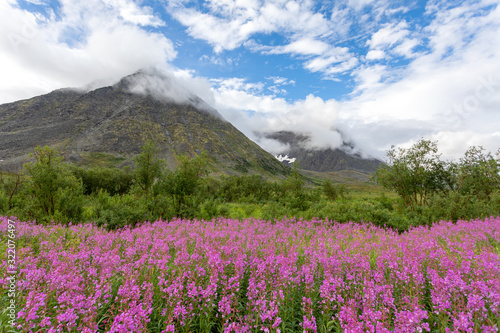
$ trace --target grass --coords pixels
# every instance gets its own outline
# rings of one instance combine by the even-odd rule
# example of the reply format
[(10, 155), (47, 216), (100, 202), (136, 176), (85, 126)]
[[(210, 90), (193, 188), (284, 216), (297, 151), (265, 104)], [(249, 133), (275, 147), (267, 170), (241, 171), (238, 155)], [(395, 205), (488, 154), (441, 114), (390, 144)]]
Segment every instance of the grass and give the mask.
[(82, 154), (82, 160), (81, 164), (88, 167), (99, 167), (114, 168), (119, 166), (123, 162), (127, 160), (127, 157), (119, 156), (112, 154), (100, 152), (90, 152)]

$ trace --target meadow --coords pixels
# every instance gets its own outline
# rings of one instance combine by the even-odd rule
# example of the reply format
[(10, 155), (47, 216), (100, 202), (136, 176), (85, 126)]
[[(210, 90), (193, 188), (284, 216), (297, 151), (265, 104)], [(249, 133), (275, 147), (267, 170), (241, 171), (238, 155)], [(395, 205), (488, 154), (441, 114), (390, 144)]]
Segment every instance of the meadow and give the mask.
[[(16, 263), (17, 267), (16, 324), (19, 332), (409, 332), (498, 332), (500, 325), (500, 217), (478, 220), (434, 223), (431, 227), (414, 227), (402, 233), (365, 223), (337, 223), (333, 221), (292, 219), (270, 220), (217, 218), (209, 221), (180, 219), (142, 223), (134, 228), (126, 227), (111, 231), (91, 223), (65, 226), (56, 224), (43, 225), (15, 220)], [(0, 304), (8, 304), (8, 262), (3, 256), (0, 268)], [(8, 217), (0, 217), (0, 252), (7, 253)], [(7, 311), (1, 308), (0, 329), (6, 330), (8, 320)]]

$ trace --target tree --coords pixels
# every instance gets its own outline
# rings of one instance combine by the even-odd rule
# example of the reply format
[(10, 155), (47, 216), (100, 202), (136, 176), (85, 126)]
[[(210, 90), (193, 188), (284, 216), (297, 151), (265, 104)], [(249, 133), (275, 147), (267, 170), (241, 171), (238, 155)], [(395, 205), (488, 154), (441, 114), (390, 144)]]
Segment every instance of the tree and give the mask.
[(294, 162), (292, 167), (291, 174), (282, 182), (282, 187), (284, 194), (283, 198), (285, 199), (287, 206), (293, 209), (305, 210), (308, 209), (309, 205), (308, 199), (305, 190), (305, 182), (303, 177), (299, 172), (300, 168), (297, 162)]
[(345, 191), (345, 186), (346, 185), (342, 184), (338, 186), (333, 185), (333, 184), (330, 180), (326, 180), (323, 184), (322, 187), (322, 191), (325, 196), (329, 199), (335, 201), (339, 196), (343, 198)]
[(159, 186), (161, 191), (170, 195), (173, 197), (175, 209), (177, 215), (183, 217), (186, 215), (183, 211), (187, 203), (187, 198), (194, 195), (199, 185), (200, 185), (201, 177), (207, 174), (207, 156), (205, 151), (202, 151), (202, 153), (191, 160), (185, 156), (179, 156), (180, 163), (174, 172), (167, 175), (164, 180)]
[(107, 191), (110, 195), (123, 194), (128, 193), (134, 181), (134, 176), (130, 171), (116, 168), (96, 167), (88, 169), (74, 165), (72, 167), (72, 173), (83, 182), (84, 190), (84, 195), (91, 195), (101, 190)]
[(291, 192), (293, 195), (297, 197), (302, 195), (304, 190), (305, 182), (303, 178), (300, 174), (299, 172), (300, 168), (297, 162), (294, 162), (292, 166), (291, 173), (289, 177), (283, 182), (283, 187), (286, 192)]
[(430, 195), (440, 192), (446, 193), (450, 186), (451, 180), (451, 176), (450, 169), (446, 163), (440, 160), (440, 153), (438, 155), (437, 142), (421, 139), (409, 149), (391, 147), (387, 154), (388, 159), (387, 164), (380, 167), (375, 174), (375, 178), (377, 182), (386, 188), (396, 191), (403, 200), (404, 204), (414, 210), (416, 205), (424, 205), (428, 204), (428, 199)]
[(23, 164), (23, 172), (29, 177), (28, 186), (28, 190), (35, 203), (35, 208), (38, 208), (47, 218), (51, 218), (55, 217), (60, 218), (78, 219), (82, 209), (80, 200), (83, 193), (82, 183), (71, 173), (68, 166), (63, 161), (57, 150), (51, 148), (47, 146), (42, 148), (37, 146), (31, 155), (36, 160)]
[(20, 173), (15, 173), (7, 174), (0, 170), (0, 189), (4, 191), (7, 197), (7, 202), (6, 207), (8, 210), (12, 209), (14, 196), (19, 192), (23, 184), (23, 180)]
[(482, 146), (477, 147), (473, 146), (467, 150), (464, 156), (460, 161), (457, 168), (456, 181), (456, 191), (460, 193), (472, 194), (484, 200), (484, 199), (489, 201), (492, 193), (500, 188), (500, 149), (497, 153), (497, 159), (490, 153), (485, 154)]
[(137, 185), (139, 186), (147, 200), (151, 191), (154, 182), (162, 176), (164, 164), (164, 161), (158, 158), (159, 149), (149, 140), (142, 148), (142, 152), (134, 158), (135, 165), (134, 174)]

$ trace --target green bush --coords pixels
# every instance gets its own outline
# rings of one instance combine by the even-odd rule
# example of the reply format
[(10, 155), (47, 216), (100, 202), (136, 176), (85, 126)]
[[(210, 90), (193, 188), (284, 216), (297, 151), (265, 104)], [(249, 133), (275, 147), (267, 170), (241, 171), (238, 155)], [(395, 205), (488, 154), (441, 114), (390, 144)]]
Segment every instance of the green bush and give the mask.
[(267, 181), (260, 175), (246, 175), (242, 176), (222, 176), (217, 191), (213, 194), (230, 202), (251, 203), (256, 203), (265, 202), (272, 200), (278, 196), (277, 193), (281, 192), (280, 186), (275, 183)]
[(145, 205), (147, 212), (147, 220), (152, 221), (158, 220), (160, 219), (165, 220), (169, 220), (175, 217), (176, 214), (172, 199), (170, 196), (162, 195), (155, 195), (154, 197), (146, 201)]
[(65, 223), (70, 222), (78, 222), (82, 221), (83, 207), (84, 198), (83, 193), (83, 189), (80, 185), (80, 187), (70, 188), (66, 188), (60, 189), (59, 198), (56, 207), (56, 211), (57, 213), (54, 217), (55, 220), (61, 221)]
[(175, 216), (186, 218), (190, 218), (198, 216), (198, 205), (206, 199), (200, 198), (198, 190), (202, 184), (202, 177), (206, 175), (207, 171), (207, 166), (206, 153), (203, 152), (191, 160), (184, 156), (178, 156), (180, 163), (175, 171), (163, 175), (153, 186), (153, 192), (155, 196), (162, 195), (171, 196)]
[(198, 217), (205, 220), (211, 220), (214, 218), (221, 216), (221, 212), (219, 208), (220, 204), (222, 203), (220, 199), (207, 198), (204, 202), (200, 204), (199, 209), (199, 215)]
[(159, 150), (152, 141), (148, 141), (141, 149), (141, 154), (134, 157), (134, 172), (133, 170), (135, 184), (141, 191), (143, 196), (148, 199), (154, 183), (163, 176), (164, 160), (158, 158)]
[(99, 199), (101, 200), (99, 210), (99, 216), (95, 221), (98, 226), (103, 226), (110, 230), (121, 228), (128, 225), (134, 226), (138, 223), (141, 223), (147, 220), (148, 215), (142, 200), (140, 200), (134, 195), (127, 194), (125, 195), (108, 196), (104, 195)]
[(115, 168), (93, 168), (87, 169), (82, 167), (72, 166), (72, 172), (77, 178), (81, 179), (83, 186), (85, 195), (91, 195), (96, 193), (100, 190), (106, 190), (110, 195), (121, 194), (119, 195), (129, 192), (133, 182), (133, 176), (131, 172)]
[(498, 196), (499, 191), (491, 193), (491, 200), (482, 200), (476, 195), (468, 193), (463, 194), (455, 192), (450, 192), (443, 196), (437, 196), (433, 197), (429, 205), (421, 214), (428, 216), (428, 220), (435, 221), (444, 220), (448, 220), (456, 222), (458, 220), (468, 220), (487, 217), (500, 214), (499, 195)]
[(278, 219), (282, 219), (285, 216), (293, 216), (291, 212), (286, 210), (284, 206), (276, 202), (272, 201), (268, 203), (263, 206), (262, 211), (262, 217), (264, 220), (271, 221)]
[(27, 177), (26, 186), (22, 187), (21, 199), (16, 200), (17, 208), (21, 216), (30, 219), (35, 219), (40, 222), (47, 222), (52, 220), (62, 222), (70, 222), (68, 221), (80, 222), (81, 216), (83, 209), (82, 205), (83, 201), (83, 188), (81, 180), (78, 179), (71, 173), (69, 164), (64, 163), (62, 158), (57, 151), (46, 146), (42, 148), (37, 146), (32, 156), (34, 161), (23, 164), (23, 171)]
[(6, 212), (13, 208), (16, 198), (23, 189), (25, 184), (25, 180), (21, 174), (10, 173), (4, 172), (0, 170), (0, 212)]
[(4, 215), (8, 214), (7, 213), (10, 209), (8, 202), (9, 202), (9, 199), (6, 193), (0, 188), (0, 214)]

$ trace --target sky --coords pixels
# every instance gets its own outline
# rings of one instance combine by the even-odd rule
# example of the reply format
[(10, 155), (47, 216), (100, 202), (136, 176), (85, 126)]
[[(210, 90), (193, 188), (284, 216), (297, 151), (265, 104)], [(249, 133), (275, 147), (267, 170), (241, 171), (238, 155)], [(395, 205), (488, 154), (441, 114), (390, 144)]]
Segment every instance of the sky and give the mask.
[(250, 138), (273, 154), (287, 148), (278, 142), (265, 138), (266, 133), (288, 130), (310, 135), (309, 148), (336, 148), (347, 142), (354, 144), (355, 150), (366, 156), (382, 158), (391, 146), (409, 147), (420, 139), (437, 140), (444, 158), (459, 159), (470, 146), (482, 146), (493, 153), (500, 149), (500, 4), (499, 0), (441, 1), (341, 0), (337, 1), (311, 0), (213, 0), (201, 1), (179, 0), (0, 0), (0, 104), (40, 95), (63, 87), (98, 87), (108, 85), (142, 68), (159, 68), (180, 86), (198, 95)]

